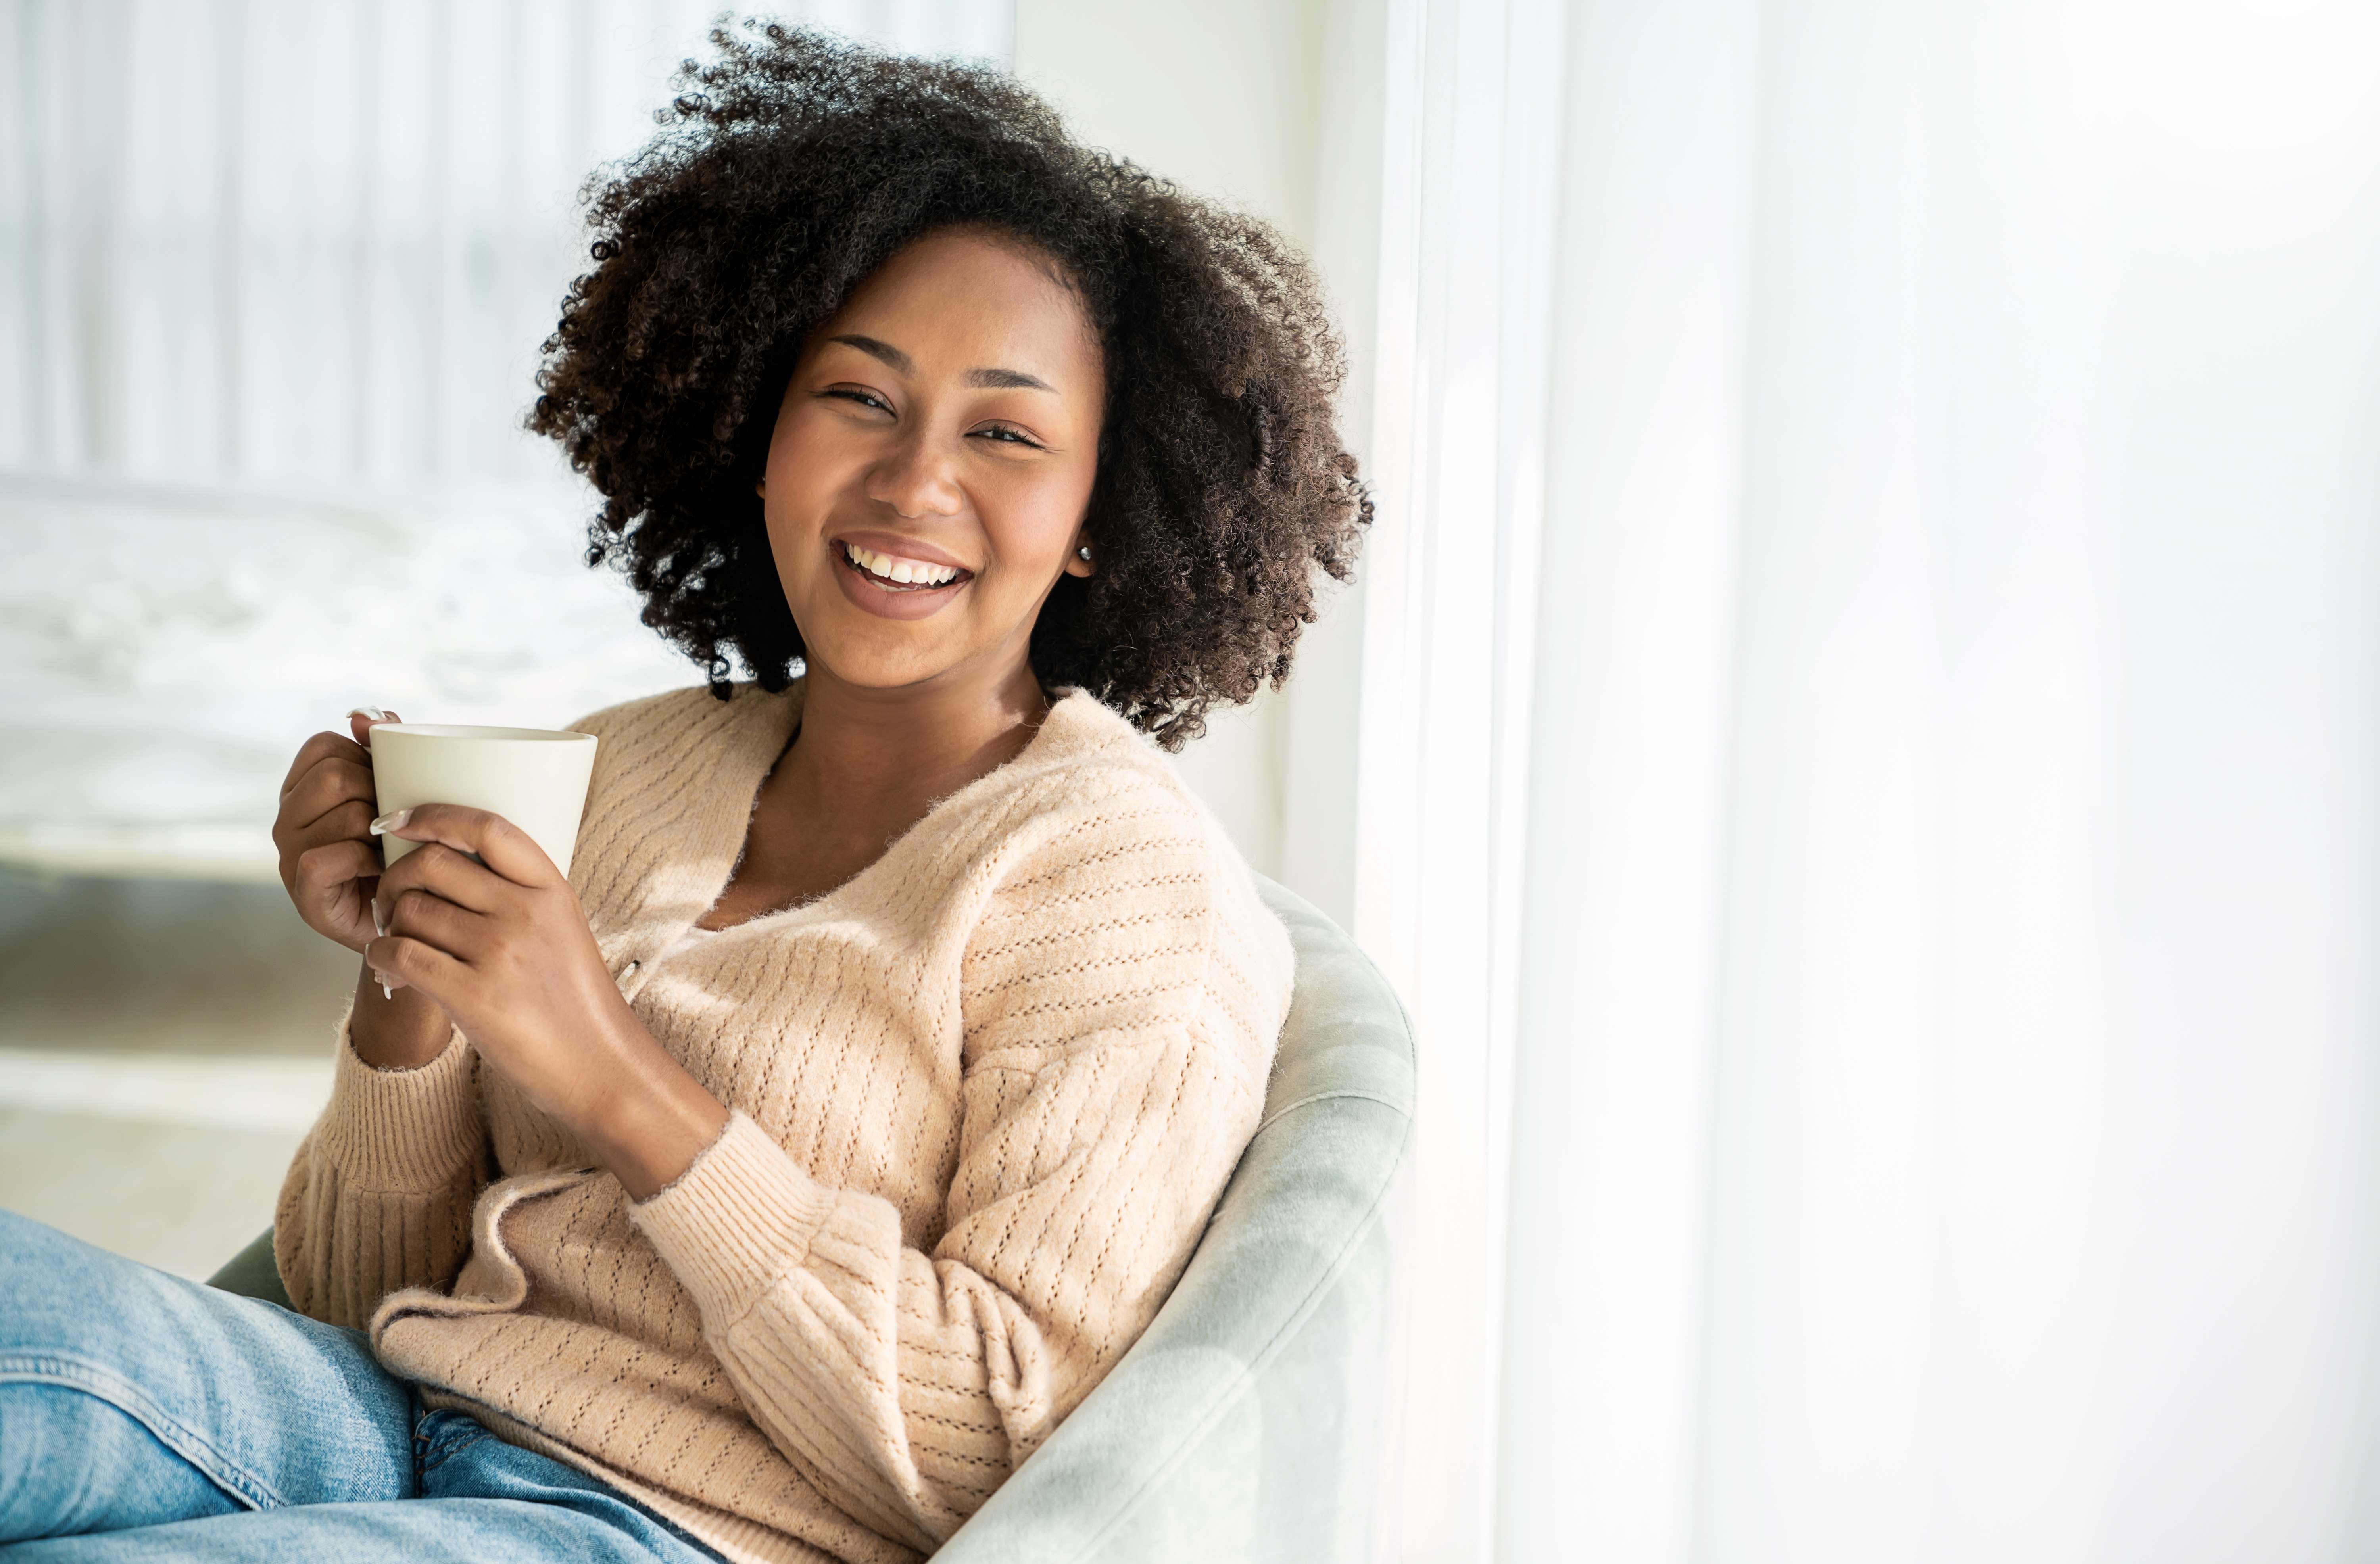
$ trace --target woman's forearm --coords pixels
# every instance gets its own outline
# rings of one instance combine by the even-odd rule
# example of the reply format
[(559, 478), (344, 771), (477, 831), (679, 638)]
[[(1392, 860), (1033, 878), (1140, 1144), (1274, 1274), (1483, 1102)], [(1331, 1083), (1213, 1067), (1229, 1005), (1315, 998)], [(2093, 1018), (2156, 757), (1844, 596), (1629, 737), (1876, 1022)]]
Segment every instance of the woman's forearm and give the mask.
[(601, 1094), (576, 1117), (575, 1129), (635, 1200), (645, 1200), (678, 1180), (696, 1159), (719, 1139), (730, 1111), (629, 1016), (606, 1053)]
[(363, 1063), (382, 1070), (411, 1070), (431, 1062), (442, 1053), (451, 1035), (451, 1022), (440, 1004), (418, 988), (407, 987), (387, 996), (367, 963), (359, 971), (350, 1030), (355, 1053)]
[[(586, 1040), (590, 1046), (583, 1058), (587, 1102), (553, 1105), (625, 1187), (632, 1199), (644, 1199), (673, 1182), (716, 1140), (729, 1115), (726, 1109), (659, 1047), (622, 1005), (614, 1025)], [(442, 1005), (411, 985), (386, 996), (368, 964), (360, 970), (349, 1030), (358, 1060), (379, 1071), (419, 1069), (437, 1059), (449, 1042), (453, 1024)]]

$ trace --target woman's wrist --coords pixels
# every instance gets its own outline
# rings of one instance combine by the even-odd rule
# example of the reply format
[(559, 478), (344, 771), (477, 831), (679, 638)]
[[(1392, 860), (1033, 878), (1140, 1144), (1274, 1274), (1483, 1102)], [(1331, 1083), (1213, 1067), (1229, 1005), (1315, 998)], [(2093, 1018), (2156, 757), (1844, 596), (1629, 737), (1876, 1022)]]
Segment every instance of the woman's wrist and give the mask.
[(377, 1070), (396, 1071), (415, 1069), (432, 1062), (442, 1054), (452, 1034), (452, 1024), (441, 1006), (418, 988), (407, 987), (387, 995), (367, 964), (361, 966), (349, 1026), (351, 1044), (358, 1061)]
[(631, 1199), (642, 1202), (672, 1184), (720, 1137), (730, 1111), (628, 1014), (613, 1057), (619, 1062), (571, 1127), (621, 1183)]

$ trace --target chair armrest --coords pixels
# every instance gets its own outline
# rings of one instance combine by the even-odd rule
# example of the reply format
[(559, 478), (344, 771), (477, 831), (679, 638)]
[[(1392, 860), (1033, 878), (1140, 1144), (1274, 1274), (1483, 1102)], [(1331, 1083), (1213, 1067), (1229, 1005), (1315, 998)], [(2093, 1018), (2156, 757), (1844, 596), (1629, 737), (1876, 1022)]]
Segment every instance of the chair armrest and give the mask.
[(273, 1246), (273, 1230), (269, 1229), (253, 1240), (209, 1279), (209, 1284), (223, 1291), (272, 1303), (285, 1308), (293, 1307), (278, 1272)]

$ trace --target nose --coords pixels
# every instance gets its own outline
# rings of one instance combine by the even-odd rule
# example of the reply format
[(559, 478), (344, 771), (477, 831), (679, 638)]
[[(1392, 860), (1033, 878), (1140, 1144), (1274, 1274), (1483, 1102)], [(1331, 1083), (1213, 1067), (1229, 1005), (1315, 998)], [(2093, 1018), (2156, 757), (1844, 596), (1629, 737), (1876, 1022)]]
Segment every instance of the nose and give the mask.
[(930, 515), (954, 515), (963, 509), (964, 500), (953, 468), (953, 455), (921, 428), (899, 442), (869, 470), (865, 491), (869, 500), (887, 505), (905, 520)]

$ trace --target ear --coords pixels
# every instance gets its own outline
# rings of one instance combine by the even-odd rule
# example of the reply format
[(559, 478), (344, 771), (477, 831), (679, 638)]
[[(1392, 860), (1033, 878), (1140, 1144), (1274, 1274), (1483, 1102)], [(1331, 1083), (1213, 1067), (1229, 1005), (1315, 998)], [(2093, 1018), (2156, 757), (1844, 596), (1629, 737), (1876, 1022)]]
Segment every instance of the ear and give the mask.
[(755, 481), (755, 494), (765, 499), (766, 488), (765, 475)]
[(1078, 532), (1071, 542), (1063, 567), (1063, 573), (1080, 577), (1087, 577), (1095, 574), (1095, 555), (1090, 555), (1090, 543), (1087, 532)]

